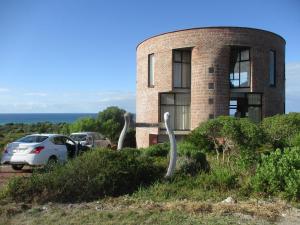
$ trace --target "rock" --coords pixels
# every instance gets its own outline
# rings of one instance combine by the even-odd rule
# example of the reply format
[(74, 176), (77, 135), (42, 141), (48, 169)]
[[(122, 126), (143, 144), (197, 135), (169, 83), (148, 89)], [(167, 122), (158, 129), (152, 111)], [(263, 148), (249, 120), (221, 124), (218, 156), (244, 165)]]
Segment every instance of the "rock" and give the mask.
[(233, 204), (238, 202), (230, 196), (229, 197), (222, 201), (221, 203), (232, 204)]

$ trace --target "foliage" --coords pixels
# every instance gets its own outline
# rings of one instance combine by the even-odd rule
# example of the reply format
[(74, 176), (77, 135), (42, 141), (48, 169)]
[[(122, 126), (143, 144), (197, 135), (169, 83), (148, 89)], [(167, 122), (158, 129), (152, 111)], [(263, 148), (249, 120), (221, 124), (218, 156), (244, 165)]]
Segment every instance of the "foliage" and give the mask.
[(253, 185), (256, 191), (265, 194), (276, 194), (283, 193), (284, 196), (289, 199), (298, 200), (300, 199), (300, 147), (295, 147), (291, 148), (287, 148), (282, 151), (278, 149), (275, 152), (271, 152), (269, 156), (264, 156), (261, 163), (258, 167), (255, 175), (253, 179)]
[(290, 114), (282, 115), (277, 115), (263, 119), (262, 124), (262, 128), (264, 133), (266, 137), (266, 142), (270, 143), (273, 147), (274, 149), (278, 148), (282, 149), (285, 147), (291, 146), (291, 140), (294, 136), (300, 132), (300, 114), (298, 113), (288, 113)]
[(135, 148), (136, 146), (136, 133), (135, 129), (131, 128), (129, 128), (124, 140), (123, 146), (128, 147)]
[(39, 201), (37, 202), (52, 201), (70, 202), (77, 201), (85, 201), (100, 198), (106, 196), (116, 196), (131, 193), (140, 186), (147, 185), (160, 178), (164, 169), (155, 166), (153, 161), (148, 157), (144, 157), (139, 150), (123, 150), (119, 152), (103, 149), (100, 149), (88, 152), (70, 161), (66, 164), (62, 166), (58, 166), (48, 173), (34, 173), (30, 178), (23, 178), (19, 177), (13, 179), (9, 182), (6, 194), (14, 200), (19, 201)]
[(196, 146), (189, 142), (185, 141), (178, 143), (178, 155), (180, 156), (178, 160), (178, 167), (179, 173), (188, 174), (193, 176), (200, 172), (201, 171), (205, 171), (205, 172), (209, 171), (209, 163), (207, 162), (206, 155), (199, 149)]
[(92, 131), (98, 131), (99, 127), (97, 120), (93, 118), (89, 117), (84, 117), (75, 121), (74, 123), (70, 124), (69, 128), (71, 133), (77, 132)]
[(113, 106), (107, 108), (99, 113), (98, 116), (99, 128), (101, 133), (106, 136), (112, 141), (115, 142), (117, 141), (123, 127), (124, 123), (124, 116), (125, 110), (119, 108), (115, 106)]
[(166, 157), (168, 154), (170, 150), (170, 146), (169, 143), (165, 142), (167, 143), (155, 144), (157, 145), (152, 145), (147, 148), (142, 149), (143, 153), (147, 156), (154, 157)]

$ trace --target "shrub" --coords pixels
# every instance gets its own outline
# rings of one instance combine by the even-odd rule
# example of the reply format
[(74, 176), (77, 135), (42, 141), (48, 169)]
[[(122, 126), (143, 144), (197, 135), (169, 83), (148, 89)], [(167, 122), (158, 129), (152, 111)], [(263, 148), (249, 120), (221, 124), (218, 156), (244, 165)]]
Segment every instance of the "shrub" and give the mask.
[(214, 148), (214, 144), (213, 143), (207, 136), (203, 134), (202, 129), (198, 127), (199, 128), (194, 129), (186, 138), (185, 141), (190, 143), (197, 147), (197, 149), (199, 149), (204, 152), (209, 152)]
[(167, 143), (163, 143), (149, 146), (148, 148), (142, 149), (143, 153), (147, 156), (154, 157), (166, 157), (168, 154), (170, 150), (170, 144), (166, 142)]
[(286, 198), (296, 200), (300, 199), (300, 147), (294, 147), (292, 148), (287, 148), (283, 151), (279, 150), (279, 149), (272, 153), (268, 156), (263, 156), (261, 164), (258, 167), (255, 175), (253, 179), (253, 187), (257, 192), (261, 192), (267, 194), (277, 194), (282, 193)]
[(117, 152), (110, 150), (100, 149), (88, 152), (70, 161), (66, 164), (62, 166), (58, 166), (48, 173), (34, 174), (28, 178), (14, 178), (9, 182), (6, 195), (16, 201), (31, 201), (35, 200), (39, 202), (50, 201), (69, 202), (80, 201), (84, 201), (96, 199), (106, 196), (116, 196), (131, 193), (142, 185), (147, 185), (160, 178), (165, 169), (154, 165), (154, 162), (148, 157), (143, 156), (139, 150), (124, 150)]
[(271, 117), (265, 118), (262, 122), (262, 128), (264, 133), (266, 137), (266, 142), (270, 143), (273, 147), (275, 149), (279, 148), (282, 149), (285, 147), (287, 147), (291, 146), (291, 140), (294, 136), (300, 132), (300, 114), (298, 113), (288, 113), (290, 114), (282, 115), (278, 115)]
[(206, 158), (206, 155), (194, 145), (192, 143), (185, 141), (178, 143), (178, 155), (180, 156), (178, 160), (178, 169), (179, 173), (188, 174), (193, 176), (197, 174), (198, 172), (202, 171), (206, 172), (209, 171), (209, 164)]

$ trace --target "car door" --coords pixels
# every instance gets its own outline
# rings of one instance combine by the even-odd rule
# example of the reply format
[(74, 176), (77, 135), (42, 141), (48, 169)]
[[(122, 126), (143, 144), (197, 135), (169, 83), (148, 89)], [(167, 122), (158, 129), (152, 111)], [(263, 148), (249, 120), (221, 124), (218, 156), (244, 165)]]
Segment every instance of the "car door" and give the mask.
[(52, 142), (54, 146), (55, 154), (57, 156), (58, 160), (62, 162), (66, 161), (68, 157), (67, 156), (67, 150), (64, 139), (62, 136), (57, 136), (53, 138), (53, 142)]

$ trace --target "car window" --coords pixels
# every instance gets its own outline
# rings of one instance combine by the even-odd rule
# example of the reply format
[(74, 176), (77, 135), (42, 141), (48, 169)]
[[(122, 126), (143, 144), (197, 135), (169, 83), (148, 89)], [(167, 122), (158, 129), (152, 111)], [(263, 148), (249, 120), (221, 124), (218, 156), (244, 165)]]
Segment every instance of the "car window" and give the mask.
[(87, 135), (85, 134), (73, 134), (75, 135), (70, 135), (71, 138), (76, 141), (86, 141)]
[(27, 136), (19, 139), (15, 142), (28, 143), (40, 143), (44, 141), (48, 138), (48, 136), (34, 135), (29, 135), (31, 136)]
[(65, 142), (64, 137), (54, 137), (52, 140), (52, 142), (56, 145), (65, 145)]
[(66, 144), (75, 145), (75, 143), (70, 139), (66, 137), (64, 137), (64, 141)]

